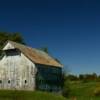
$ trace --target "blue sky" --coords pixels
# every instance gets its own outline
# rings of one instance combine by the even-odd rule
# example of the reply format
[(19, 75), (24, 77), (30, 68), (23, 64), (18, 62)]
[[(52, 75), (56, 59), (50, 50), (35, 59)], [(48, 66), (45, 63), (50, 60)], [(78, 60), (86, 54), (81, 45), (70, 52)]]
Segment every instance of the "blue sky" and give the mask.
[(99, 74), (100, 72), (100, 1), (98, 0), (4, 0), (0, 1), (0, 31), (17, 32), (23, 33), (22, 34), (26, 42), (29, 46), (36, 47), (48, 47), (49, 50), (51, 54), (61, 60), (61, 62), (65, 65), (65, 69), (66, 69), (72, 73), (76, 74), (85, 73), (91, 73), (95, 72)]

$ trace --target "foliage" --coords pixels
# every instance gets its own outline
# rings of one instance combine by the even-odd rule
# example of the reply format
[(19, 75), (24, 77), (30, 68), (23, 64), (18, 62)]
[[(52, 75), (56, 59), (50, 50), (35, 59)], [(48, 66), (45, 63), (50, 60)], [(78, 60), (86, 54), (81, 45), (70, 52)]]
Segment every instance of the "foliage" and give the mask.
[(65, 97), (69, 97), (70, 93), (70, 89), (68, 81), (65, 81), (64, 83), (63, 92), (62, 90), (62, 95)]
[(69, 74), (66, 78), (70, 80), (71, 81), (76, 81), (80, 79), (75, 75)]
[(100, 96), (100, 86), (96, 86), (98, 87), (95, 87), (93, 95), (96, 96)]
[(62, 79), (62, 94), (64, 97), (68, 97), (70, 95), (70, 91), (69, 80), (66, 76), (66, 72), (63, 72)]
[(78, 76), (71, 74), (67, 75), (66, 78), (67, 79), (69, 79), (71, 81), (79, 81), (79, 80), (84, 82), (91, 81), (100, 81), (100, 76), (99, 76), (95, 73), (91, 73), (93, 74), (81, 74)]
[[(48, 47), (41, 47), (43, 48), (38, 48), (41, 50), (45, 52), (46, 53), (51, 55), (48, 49)], [(52, 57), (57, 61), (57, 62), (61, 64), (60, 60), (57, 58)]]
[(16, 33), (2, 32), (0, 32), (0, 49), (2, 49), (4, 45), (4, 44), (7, 40), (11, 40), (16, 42), (24, 44), (24, 41), (21, 35), (21, 34), (16, 32)]
[(71, 81), (70, 84), (71, 88), (70, 86), (70, 97), (68, 98), (76, 97), (76, 100), (100, 100), (100, 94), (99, 96), (100, 91), (100, 87), (99, 89), (100, 85), (100, 82), (94, 81), (89, 81), (84, 83), (80, 81)]
[(94, 74), (86, 74), (82, 75), (82, 74), (79, 75), (79, 79), (83, 81), (84, 82), (90, 81), (97, 80), (98, 77), (97, 77), (96, 73), (92, 73)]
[[(81, 74), (78, 76), (70, 74), (66, 76), (65, 75), (65, 80), (69, 80), (69, 81), (65, 83), (64, 88), (65, 86), (64, 91), (66, 91), (64, 94), (64, 96), (68, 94), (65, 94), (68, 93), (70, 99), (73, 100), (73, 97), (77, 99), (75, 100), (100, 100), (100, 75), (95, 74), (97, 73), (94, 73), (90, 74)], [(69, 92), (67, 92), (68, 90), (69, 87)]]
[(47, 47), (43, 47), (39, 49), (49, 54), (48, 48)]

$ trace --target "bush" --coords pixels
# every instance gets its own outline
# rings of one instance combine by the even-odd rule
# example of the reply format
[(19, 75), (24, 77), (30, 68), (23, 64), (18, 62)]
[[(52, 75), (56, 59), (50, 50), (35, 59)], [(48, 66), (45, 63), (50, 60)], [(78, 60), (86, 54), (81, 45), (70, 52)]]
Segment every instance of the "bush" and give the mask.
[(65, 80), (63, 89), (62, 94), (64, 97), (68, 97), (70, 94), (70, 90), (69, 83), (70, 82), (66, 81)]
[(94, 95), (96, 96), (100, 96), (100, 87), (96, 87), (96, 89), (94, 91)]

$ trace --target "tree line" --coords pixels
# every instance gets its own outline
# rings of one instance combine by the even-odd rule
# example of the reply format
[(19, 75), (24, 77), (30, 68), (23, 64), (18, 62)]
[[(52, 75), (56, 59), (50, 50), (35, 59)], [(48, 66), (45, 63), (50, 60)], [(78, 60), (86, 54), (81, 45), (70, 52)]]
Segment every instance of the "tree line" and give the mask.
[(97, 73), (93, 73), (91, 74), (82, 74), (76, 75), (70, 74), (65, 76), (66, 80), (75, 81), (85, 81), (83, 82), (88, 81), (94, 81), (92, 80), (96, 81), (100, 81), (100, 75), (95, 74)]

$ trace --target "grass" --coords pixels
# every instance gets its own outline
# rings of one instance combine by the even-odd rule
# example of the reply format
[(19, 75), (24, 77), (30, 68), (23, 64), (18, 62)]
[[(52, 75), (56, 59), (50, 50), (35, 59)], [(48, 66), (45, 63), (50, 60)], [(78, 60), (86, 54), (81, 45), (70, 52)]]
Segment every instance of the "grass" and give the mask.
[(5, 90), (0, 90), (0, 100), (67, 100), (65, 98), (60, 95), (50, 93), (42, 92), (36, 91), (38, 92), (26, 91), (19, 91)]
[(70, 85), (71, 92), (70, 93), (70, 97), (76, 97), (77, 99), (75, 100), (100, 100), (100, 96), (96, 96), (94, 95), (94, 91), (98, 88), (100, 88), (100, 82), (95, 82), (97, 81), (92, 82), (88, 82), (84, 83), (84, 82), (79, 81), (77, 82), (71, 82)]
[(76, 99), (71, 99), (74, 97), (78, 98), (76, 100), (100, 100), (100, 96), (95, 96), (94, 94), (95, 90), (96, 90), (100, 89), (100, 82), (92, 81), (94, 82), (88, 82), (74, 81), (75, 82), (70, 82), (70, 88), (71, 90), (70, 95), (68, 99), (65, 98), (60, 95), (55, 94), (51, 93), (36, 91), (35, 92), (29, 91), (20, 91), (4, 90), (0, 90), (0, 100), (74, 100)]

